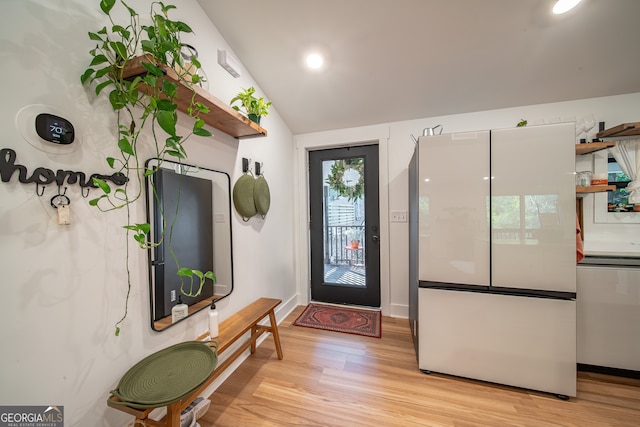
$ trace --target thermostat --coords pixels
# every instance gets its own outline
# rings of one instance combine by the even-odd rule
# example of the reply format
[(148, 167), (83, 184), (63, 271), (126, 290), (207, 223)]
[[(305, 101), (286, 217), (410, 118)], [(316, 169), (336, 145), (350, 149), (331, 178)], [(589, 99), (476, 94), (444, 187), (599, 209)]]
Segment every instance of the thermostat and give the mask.
[(36, 132), (42, 139), (56, 144), (67, 145), (72, 143), (75, 138), (75, 133), (74, 128), (71, 122), (61, 117), (47, 113), (41, 113), (36, 116), (35, 123)]
[(68, 154), (78, 149), (82, 142), (82, 126), (80, 120), (68, 109), (63, 111), (51, 105), (33, 104), (20, 108), (15, 117), (15, 126), (19, 133), (29, 145), (41, 151), (52, 154)]

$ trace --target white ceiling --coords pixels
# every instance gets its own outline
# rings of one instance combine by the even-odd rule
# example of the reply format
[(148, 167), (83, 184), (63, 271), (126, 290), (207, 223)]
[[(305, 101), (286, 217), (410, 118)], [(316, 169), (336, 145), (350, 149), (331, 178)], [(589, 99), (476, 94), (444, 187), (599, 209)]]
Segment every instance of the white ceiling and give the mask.
[[(198, 0), (201, 5), (242, 63), (277, 110), (294, 134), (517, 106), (640, 92), (640, 0), (584, 0), (570, 13), (557, 17), (550, 12), (555, 0)], [(311, 47), (322, 49), (329, 60), (324, 72), (312, 72), (305, 69), (302, 58)]]

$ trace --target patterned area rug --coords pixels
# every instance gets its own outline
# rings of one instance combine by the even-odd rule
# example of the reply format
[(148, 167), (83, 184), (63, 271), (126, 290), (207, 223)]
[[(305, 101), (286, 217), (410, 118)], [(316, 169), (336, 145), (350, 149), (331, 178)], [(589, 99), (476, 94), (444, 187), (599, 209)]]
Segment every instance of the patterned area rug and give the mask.
[(295, 321), (293, 325), (339, 332), (381, 338), (381, 314), (379, 310), (372, 310), (312, 303), (307, 306), (303, 312)]

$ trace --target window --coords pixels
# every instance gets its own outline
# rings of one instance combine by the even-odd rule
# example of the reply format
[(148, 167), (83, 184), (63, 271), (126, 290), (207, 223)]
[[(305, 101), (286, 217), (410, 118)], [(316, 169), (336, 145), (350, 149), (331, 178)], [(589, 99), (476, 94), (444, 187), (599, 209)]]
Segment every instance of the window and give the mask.
[(608, 184), (617, 186), (615, 191), (608, 192), (608, 212), (628, 212), (632, 211), (632, 206), (628, 204), (628, 194), (626, 190), (626, 186), (632, 180), (621, 169), (613, 155), (609, 154), (608, 157)]

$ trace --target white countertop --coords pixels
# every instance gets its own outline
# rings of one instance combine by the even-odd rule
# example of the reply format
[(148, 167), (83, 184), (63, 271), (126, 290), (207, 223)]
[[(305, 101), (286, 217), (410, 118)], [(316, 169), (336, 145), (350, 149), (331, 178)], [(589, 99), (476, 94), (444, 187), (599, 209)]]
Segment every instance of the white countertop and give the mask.
[(636, 242), (606, 241), (587, 241), (584, 242), (584, 252), (586, 256), (597, 256), (620, 257), (625, 257), (640, 258), (640, 240)]

